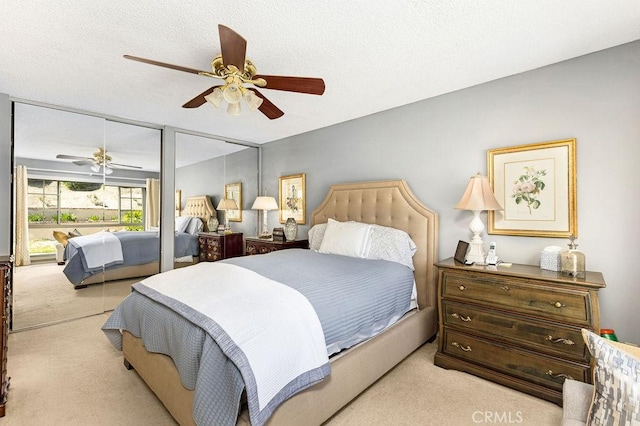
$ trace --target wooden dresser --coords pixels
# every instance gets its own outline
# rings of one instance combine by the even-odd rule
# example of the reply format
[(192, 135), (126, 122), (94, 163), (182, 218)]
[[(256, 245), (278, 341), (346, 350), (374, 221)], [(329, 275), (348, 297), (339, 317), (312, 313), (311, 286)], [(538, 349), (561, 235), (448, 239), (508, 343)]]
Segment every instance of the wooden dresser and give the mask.
[(597, 272), (587, 272), (585, 279), (572, 278), (557, 272), (542, 270), (538, 266), (514, 264), (510, 267), (498, 266), (467, 266), (457, 263), (451, 258), (436, 264), (438, 271), (439, 344), (434, 363), (441, 367), (461, 370), (562, 405), (562, 387), (565, 377), (591, 383), (590, 357), (581, 335), (581, 327), (599, 333), (599, 317), (598, 290), (606, 286), (602, 274)]
[(0, 350), (0, 417), (5, 416), (5, 407), (7, 402), (9, 383), (9, 378), (7, 375), (7, 349), (9, 329), (10, 306), (11, 294), (10, 296), (11, 286), (11, 263), (8, 256), (0, 256), (0, 281), (2, 285), (2, 319), (0, 326), (1, 343)]
[(199, 243), (199, 261), (205, 261), (210, 262), (243, 255), (243, 233), (230, 233), (226, 234), (222, 233), (199, 233), (198, 237)]
[(245, 254), (250, 255), (263, 254), (279, 250), (294, 248), (300, 248), (307, 249), (309, 248), (309, 244), (308, 240), (280, 241), (275, 241), (270, 239), (250, 238), (246, 238), (245, 245)]

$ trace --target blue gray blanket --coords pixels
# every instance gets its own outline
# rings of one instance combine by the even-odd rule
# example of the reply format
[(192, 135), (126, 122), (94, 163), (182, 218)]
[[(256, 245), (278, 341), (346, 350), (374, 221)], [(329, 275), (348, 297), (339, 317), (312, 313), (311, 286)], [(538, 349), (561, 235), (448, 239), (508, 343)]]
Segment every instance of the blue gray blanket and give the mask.
[[(328, 354), (336, 353), (376, 334), (397, 320), (409, 310), (414, 274), (409, 268), (393, 262), (360, 259), (293, 249), (264, 255), (235, 258), (223, 261), (241, 266), (294, 288), (307, 297), (316, 311), (324, 331)], [(195, 422), (200, 425), (234, 425), (237, 419), (240, 398), (244, 385), (241, 374), (222, 352), (212, 337), (166, 306), (150, 299), (136, 290), (137, 283), (132, 293), (115, 310), (102, 328), (115, 347), (121, 348), (121, 330), (127, 330), (137, 337), (141, 337), (148, 351), (167, 354), (173, 358), (184, 386), (195, 391), (193, 411)]]
[[(125, 266), (141, 265), (159, 260), (159, 238), (157, 232), (120, 231), (111, 233), (121, 241), (124, 263), (109, 266), (104, 269), (113, 269)], [(65, 249), (64, 258), (68, 263), (62, 271), (73, 285), (80, 285), (84, 279), (96, 273), (102, 272), (103, 268), (88, 268), (82, 258), (84, 254), (81, 247), (75, 243), (74, 239), (70, 239)], [(185, 233), (176, 233), (174, 253), (176, 258), (189, 255), (197, 256), (199, 252), (197, 235)]]

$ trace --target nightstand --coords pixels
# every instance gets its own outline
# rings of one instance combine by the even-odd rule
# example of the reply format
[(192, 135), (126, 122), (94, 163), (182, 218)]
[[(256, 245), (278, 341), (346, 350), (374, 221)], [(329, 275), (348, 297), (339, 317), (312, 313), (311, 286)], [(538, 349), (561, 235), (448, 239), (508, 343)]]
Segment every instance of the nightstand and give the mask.
[(287, 249), (296, 248), (308, 249), (309, 245), (308, 240), (280, 241), (274, 241), (270, 239), (250, 238), (246, 238), (245, 243), (245, 255), (250, 255), (270, 253), (270, 252)]
[(562, 389), (565, 378), (590, 383), (592, 379), (589, 352), (581, 337), (581, 327), (600, 333), (598, 291), (606, 285), (600, 272), (586, 272), (586, 278), (573, 278), (557, 272), (542, 270), (538, 266), (514, 264), (510, 267), (492, 266), (465, 266), (450, 259), (436, 263), (438, 271), (439, 342), (434, 362), (437, 366), (463, 371), (562, 405)]
[(199, 260), (210, 262), (243, 255), (243, 233), (231, 233), (227, 234), (221, 233), (198, 233), (199, 249)]

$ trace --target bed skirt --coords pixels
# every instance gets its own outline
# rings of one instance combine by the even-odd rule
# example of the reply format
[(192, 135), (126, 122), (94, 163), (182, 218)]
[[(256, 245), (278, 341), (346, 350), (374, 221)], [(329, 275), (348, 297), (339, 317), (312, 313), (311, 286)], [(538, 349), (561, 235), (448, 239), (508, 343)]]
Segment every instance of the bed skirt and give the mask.
[[(437, 322), (435, 307), (428, 307), (418, 311), (413, 311), (381, 334), (331, 358), (331, 375), (323, 381), (297, 394), (282, 404), (268, 421), (267, 425), (319, 425), (328, 419), (406, 357), (435, 335)], [(139, 339), (125, 331), (123, 341), (123, 352), (125, 365), (133, 367), (162, 402), (174, 418), (181, 425), (194, 425), (192, 414), (193, 392), (183, 387), (171, 357), (165, 355), (147, 352)], [(238, 425), (249, 426), (249, 418), (245, 409), (238, 420)]]

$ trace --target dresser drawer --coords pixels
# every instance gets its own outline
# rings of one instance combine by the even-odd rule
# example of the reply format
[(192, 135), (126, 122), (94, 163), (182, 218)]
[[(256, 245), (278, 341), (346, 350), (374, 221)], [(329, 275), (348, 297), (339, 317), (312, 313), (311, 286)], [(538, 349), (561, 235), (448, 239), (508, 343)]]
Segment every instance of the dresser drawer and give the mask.
[(588, 364), (580, 364), (538, 354), (507, 345), (497, 344), (481, 338), (445, 329), (443, 340), (443, 352), (455, 357), (538, 384), (561, 392), (565, 378), (569, 378), (585, 382), (590, 382), (589, 368)]
[(444, 300), (442, 304), (444, 325), (473, 333), (492, 336), (502, 340), (509, 340), (535, 351), (566, 357), (579, 361), (588, 361), (589, 353), (578, 327), (570, 327), (498, 311)]
[(489, 280), (481, 274), (460, 274), (453, 272), (448, 272), (444, 274), (442, 285), (442, 297), (456, 299), (466, 302), (480, 304), (493, 307), (501, 307), (508, 310), (514, 310), (524, 314), (556, 319), (562, 321), (585, 326), (590, 329), (593, 321), (591, 314), (591, 302), (589, 292), (560, 287), (545, 286), (542, 282), (492, 276)]

